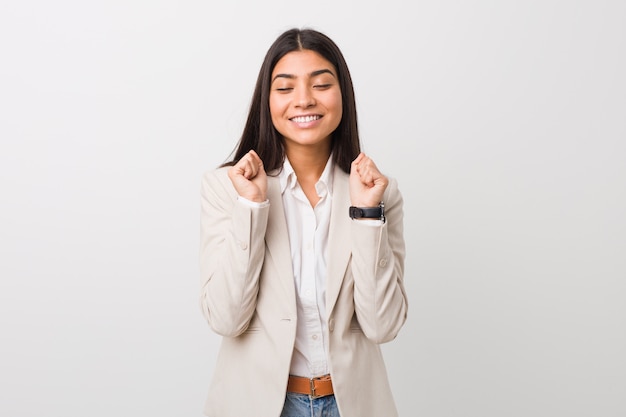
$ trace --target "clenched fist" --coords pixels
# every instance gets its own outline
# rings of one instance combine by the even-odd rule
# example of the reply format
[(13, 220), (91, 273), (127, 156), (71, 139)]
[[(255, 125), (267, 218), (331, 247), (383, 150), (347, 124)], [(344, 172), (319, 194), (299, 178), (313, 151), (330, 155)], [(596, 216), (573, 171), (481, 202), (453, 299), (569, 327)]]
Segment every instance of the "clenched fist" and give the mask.
[(350, 196), (352, 205), (358, 207), (377, 207), (382, 200), (384, 192), (388, 184), (388, 178), (383, 175), (378, 169), (373, 160), (363, 153), (360, 153), (356, 159), (351, 163), (350, 178)]
[(239, 196), (255, 202), (263, 202), (267, 200), (267, 176), (263, 166), (263, 162), (254, 150), (250, 150), (247, 154), (242, 157), (237, 163), (228, 170), (228, 175)]

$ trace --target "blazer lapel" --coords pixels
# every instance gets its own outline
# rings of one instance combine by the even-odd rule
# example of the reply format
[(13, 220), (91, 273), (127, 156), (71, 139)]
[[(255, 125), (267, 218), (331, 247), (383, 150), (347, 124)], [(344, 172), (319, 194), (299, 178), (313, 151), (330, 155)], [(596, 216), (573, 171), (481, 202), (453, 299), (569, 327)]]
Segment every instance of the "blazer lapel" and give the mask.
[(350, 236), (351, 231), (350, 226), (351, 219), (349, 218), (348, 209), (350, 205), (349, 186), (349, 175), (342, 171), (339, 167), (335, 166), (333, 179), (332, 210), (330, 224), (328, 248), (328, 268), (326, 302), (328, 316), (330, 317), (341, 288), (342, 284), (351, 255)]
[(278, 177), (268, 175), (268, 198), (271, 204), (265, 238), (266, 245), (270, 255), (276, 267), (278, 278), (283, 285), (287, 299), (295, 299), (293, 271), (289, 241), (289, 236), (284, 211), (280, 186), (280, 181)]

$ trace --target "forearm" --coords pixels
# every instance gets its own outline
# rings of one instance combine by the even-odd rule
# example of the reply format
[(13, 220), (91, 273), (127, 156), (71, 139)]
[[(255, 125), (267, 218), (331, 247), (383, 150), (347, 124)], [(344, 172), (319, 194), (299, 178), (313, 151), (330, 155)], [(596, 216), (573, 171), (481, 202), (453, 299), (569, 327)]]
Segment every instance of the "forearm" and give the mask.
[(354, 297), (356, 314), (364, 334), (370, 339), (378, 343), (383, 343), (394, 339), (406, 320), (408, 304), (403, 282), (404, 270), (405, 248), (403, 234), (403, 221), (402, 198), (394, 183), (386, 198), (387, 221), (384, 225), (376, 226), (359, 224), (359, 221), (354, 221), (352, 228), (352, 271), (354, 278)]
[(207, 184), (203, 185), (201, 229), (201, 293), (200, 302), (204, 316), (214, 331), (225, 336), (236, 336), (245, 331), (255, 310), (258, 291), (258, 281), (264, 257), (264, 239), (269, 207), (254, 208), (232, 199), (226, 199)]

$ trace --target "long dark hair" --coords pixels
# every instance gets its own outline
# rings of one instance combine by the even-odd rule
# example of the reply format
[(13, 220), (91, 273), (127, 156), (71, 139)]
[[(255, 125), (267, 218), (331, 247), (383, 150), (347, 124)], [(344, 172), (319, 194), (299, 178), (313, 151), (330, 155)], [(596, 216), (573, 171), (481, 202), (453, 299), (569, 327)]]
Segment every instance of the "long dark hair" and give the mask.
[(258, 76), (247, 120), (241, 137), (231, 160), (222, 166), (233, 165), (248, 152), (253, 149), (257, 152), (264, 164), (264, 168), (268, 172), (282, 168), (285, 156), (284, 140), (272, 123), (269, 105), (269, 99), (272, 71), (279, 60), (288, 53), (293, 51), (310, 50), (319, 54), (335, 66), (342, 96), (342, 118), (336, 130), (332, 133), (331, 148), (334, 162), (345, 172), (349, 173), (351, 163), (360, 153), (360, 141), (358, 131), (356, 107), (353, 85), (349, 71), (343, 55), (338, 47), (328, 36), (313, 29), (298, 29), (294, 28), (286, 31), (275, 40), (266, 54)]

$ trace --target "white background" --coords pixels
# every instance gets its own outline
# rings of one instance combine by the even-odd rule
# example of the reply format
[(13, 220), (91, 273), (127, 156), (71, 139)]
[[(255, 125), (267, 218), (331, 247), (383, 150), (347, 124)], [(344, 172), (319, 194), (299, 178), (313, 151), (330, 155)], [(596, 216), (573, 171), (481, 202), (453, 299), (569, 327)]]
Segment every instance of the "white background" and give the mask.
[(355, 2), (223, 2), (186, 0), (4, 1), (0, 7), (0, 415), (8, 417), (200, 416), (219, 342), (203, 320), (198, 303), (199, 186), (202, 173), (224, 161), (239, 137), (260, 64), (269, 45), (285, 28), (310, 26), (328, 33), (345, 53), (355, 84), (364, 148), (387, 174), (398, 178), (405, 197), (407, 257), (405, 282), (410, 300), (409, 319), (399, 338), (383, 347), (401, 416), (453, 417), (626, 416), (626, 3), (622, 1), (504, 1), (472, 0)]

